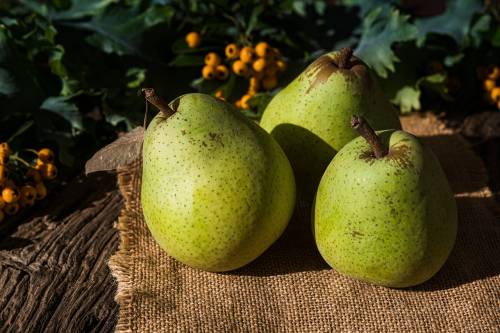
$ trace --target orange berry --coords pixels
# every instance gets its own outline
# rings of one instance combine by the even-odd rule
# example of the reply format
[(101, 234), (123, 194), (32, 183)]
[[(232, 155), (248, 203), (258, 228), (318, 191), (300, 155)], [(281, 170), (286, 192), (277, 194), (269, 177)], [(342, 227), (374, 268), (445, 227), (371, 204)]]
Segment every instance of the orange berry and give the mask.
[(218, 89), (219, 90), (216, 90), (214, 95), (216, 96), (214, 97), (221, 99), (221, 100), (225, 100), (222, 90)]
[(10, 153), (10, 147), (8, 143), (7, 142), (4, 142), (0, 143), (0, 152), (2, 152), (7, 155), (11, 154)]
[(256, 92), (259, 89), (260, 85), (260, 81), (257, 77), (253, 76), (249, 78), (249, 87), (250, 89), (254, 89)]
[(276, 62), (276, 66), (279, 72), (281, 72), (285, 71), (287, 66), (285, 61), (283, 60), (277, 60)]
[(266, 60), (263, 58), (259, 58), (253, 62), (252, 68), (257, 72), (262, 72), (266, 67)]
[(8, 154), (4, 153), (6, 152), (0, 151), (0, 165), (3, 165), (7, 163), (8, 159)]
[(26, 177), (30, 178), (34, 181), (32, 182), (38, 183), (42, 181), (42, 177), (39, 171), (40, 170), (33, 169), (35, 168), (31, 168), (27, 171), (26, 176)]
[(228, 68), (224, 65), (218, 65), (215, 69), (215, 76), (220, 80), (224, 80), (228, 78), (229, 74), (229, 72)]
[(276, 87), (277, 85), (277, 80), (276, 76), (267, 76), (263, 78), (262, 85), (265, 90), (270, 90)]
[(241, 60), (237, 60), (233, 63), (232, 68), (234, 73), (238, 75), (243, 76), (247, 74), (248, 72), (248, 67), (245, 62), (244, 62)]
[(500, 111), (500, 100), (497, 104), (497, 107)]
[(496, 84), (494, 80), (490, 79), (487, 79), (483, 81), (483, 87), (486, 91), (490, 91), (496, 87)]
[(228, 44), (225, 49), (225, 52), (227, 59), (237, 59), (240, 51), (237, 45), (233, 43), (229, 44)]
[(18, 203), (16, 202), (12, 202), (14, 203), (9, 203), (5, 206), (4, 210), (7, 215), (14, 215), (18, 212), (20, 207)]
[(35, 188), (36, 187), (34, 187), (30, 185), (23, 185), (20, 190), (21, 194), (21, 198), (23, 198), (26, 200), (30, 201), (35, 200), (37, 192)]
[(2, 191), (2, 198), (7, 204), (16, 202), (19, 200), (20, 194), (18, 189), (14, 186), (6, 186)]
[(186, 35), (185, 40), (189, 48), (195, 48), (199, 46), (201, 42), (201, 37), (199, 33), (197, 32), (191, 32)]
[(493, 80), (497, 80), (500, 76), (500, 68), (497, 66), (490, 66), (488, 70), (488, 78)]
[(7, 179), (7, 170), (5, 165), (0, 164), (0, 185), (3, 185)]
[(210, 80), (214, 79), (215, 75), (215, 67), (206, 65), (202, 69), (202, 75), (205, 80)]
[(241, 61), (245, 63), (251, 63), (253, 59), (254, 53), (253, 49), (251, 47), (247, 46), (241, 49), (239, 56)]
[(38, 151), (38, 159), (45, 163), (53, 163), (54, 161), (54, 155), (53, 151), (47, 148), (44, 148)]
[(4, 208), (6, 204), (2, 197), (0, 195), (0, 211)]
[(238, 100), (234, 102), (235, 107), (239, 109), (241, 108), (241, 100)]
[(57, 168), (54, 164), (50, 163), (46, 163), (48, 164), (44, 164), (42, 169), (41, 170), (41, 174), (44, 179), (52, 180), (53, 179), (57, 177)]
[(211, 66), (218, 66), (221, 62), (219, 55), (214, 52), (211, 52), (207, 54), (204, 59), (206, 65)]
[(494, 87), (490, 92), (491, 100), (494, 102), (492, 103), (496, 103), (500, 102), (500, 87)]
[(4, 220), (5, 216), (4, 212), (1, 210), (0, 211), (0, 222), (2, 222)]
[(266, 57), (268, 54), (270, 50), (270, 47), (268, 43), (264, 42), (259, 42), (255, 47), (255, 53), (260, 57)]
[(246, 94), (242, 96), (240, 101), (241, 105), (241, 108), (245, 109), (249, 109), (250, 107), (250, 105), (248, 103), (251, 98), (253, 97), (248, 94)]
[(43, 182), (41, 182), (37, 184), (36, 183), (35, 188), (37, 193), (36, 195), (36, 199), (39, 200), (44, 199), (47, 195), (47, 189)]

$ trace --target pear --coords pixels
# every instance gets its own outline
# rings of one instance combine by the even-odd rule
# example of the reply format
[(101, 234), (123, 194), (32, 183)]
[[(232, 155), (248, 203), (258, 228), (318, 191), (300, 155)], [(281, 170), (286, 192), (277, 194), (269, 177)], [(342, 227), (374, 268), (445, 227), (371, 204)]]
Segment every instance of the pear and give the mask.
[(238, 112), (229, 104), (208, 95), (193, 93), (178, 97), (168, 106), (157, 97), (152, 89), (145, 89), (146, 98), (162, 110), (151, 122), (145, 134), (143, 149), (143, 165), (141, 195), (142, 208), (147, 225), (157, 243), (171, 256), (184, 264), (201, 270), (217, 272), (237, 269), (257, 258), (282, 234), (291, 217), (295, 202), (295, 183), (292, 169), (283, 151), (270, 135)]
[(453, 247), (457, 231), (457, 215), (455, 199), (438, 161), (431, 151), (412, 135), (401, 130), (388, 130), (375, 133), (363, 118), (353, 117), (352, 124), (362, 135), (344, 146), (334, 158), (323, 176), (318, 189), (313, 212), (313, 225), (316, 243), (321, 255), (329, 265), (341, 273), (356, 279), (383, 286), (399, 288), (417, 285), (429, 279), (443, 266)]
[(304, 192), (306, 198), (312, 198), (324, 171), (334, 156), (344, 145), (357, 136), (356, 132), (348, 125), (352, 115), (364, 116), (377, 130), (386, 129), (400, 129), (398, 114), (385, 96), (367, 67), (362, 61), (352, 55), (351, 48), (323, 55), (311, 64), (293, 81), (273, 98), (264, 111), (260, 124), (263, 128), (274, 136), (287, 155), (294, 170), (299, 191)]

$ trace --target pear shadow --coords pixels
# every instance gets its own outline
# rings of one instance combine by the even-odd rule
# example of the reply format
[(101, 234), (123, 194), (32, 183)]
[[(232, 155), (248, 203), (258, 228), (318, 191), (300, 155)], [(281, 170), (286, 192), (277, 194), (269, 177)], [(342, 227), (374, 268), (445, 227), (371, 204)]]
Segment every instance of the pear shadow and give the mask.
[(288, 158), (292, 166), (294, 172), (298, 190), (302, 192), (306, 198), (311, 198), (314, 196), (318, 185), (325, 170), (337, 152), (327, 143), (322, 139), (307, 129), (293, 124), (286, 123), (276, 126), (271, 132), (271, 134), (281, 146)]
[(500, 275), (500, 260), (497, 259), (500, 252), (500, 211), (492, 197), (485, 198), (469, 197), (457, 197), (457, 203), (459, 222), (456, 242), (451, 254), (444, 266), (435, 276), (423, 284), (409, 289), (419, 291), (432, 291), (450, 289), (465, 284)]
[(273, 276), (312, 271), (318, 271), (327, 269), (331, 269), (321, 256), (317, 249), (311, 228), (310, 216), (311, 204), (301, 199), (296, 206), (292, 219), (281, 237), (268, 249), (260, 256), (252, 262), (241, 268), (224, 274), (244, 276)]

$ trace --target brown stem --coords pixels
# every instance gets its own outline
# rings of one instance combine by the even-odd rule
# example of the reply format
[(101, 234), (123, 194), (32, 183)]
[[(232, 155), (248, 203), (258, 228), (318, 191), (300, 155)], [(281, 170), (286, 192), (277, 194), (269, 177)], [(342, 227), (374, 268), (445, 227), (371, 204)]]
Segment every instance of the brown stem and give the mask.
[(340, 50), (340, 54), (338, 60), (338, 67), (342, 69), (346, 69), (350, 68), (349, 63), (353, 53), (353, 49), (349, 47), (348, 48), (344, 48)]
[(176, 112), (171, 108), (170, 108), (167, 102), (162, 99), (158, 96), (153, 88), (143, 88), (141, 91), (146, 100), (160, 110), (166, 118), (167, 118), (171, 116)]
[(352, 116), (351, 121), (351, 127), (357, 131), (370, 145), (376, 158), (382, 158), (388, 154), (388, 150), (382, 143), (379, 137), (366, 121), (363, 117), (357, 116)]

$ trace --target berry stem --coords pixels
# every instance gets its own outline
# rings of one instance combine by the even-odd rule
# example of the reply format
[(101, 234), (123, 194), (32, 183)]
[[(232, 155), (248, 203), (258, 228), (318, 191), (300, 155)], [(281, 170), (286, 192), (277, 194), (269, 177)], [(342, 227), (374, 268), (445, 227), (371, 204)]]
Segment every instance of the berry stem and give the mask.
[(34, 149), (24, 149), (24, 151), (30, 152), (35, 154), (38, 155), (38, 151), (37, 151)]
[(168, 103), (158, 96), (153, 88), (142, 88), (142, 93), (146, 100), (160, 110), (166, 118), (167, 118), (171, 116), (176, 112), (171, 108), (169, 107)]
[(349, 47), (348, 47), (340, 50), (340, 53), (338, 61), (338, 67), (342, 69), (346, 69), (350, 68), (349, 63), (351, 57), (353, 53), (353, 49)]
[(31, 165), (23, 159), (19, 157), (16, 155), (11, 155), (8, 157), (19, 162), (29, 168), (31, 167)]
[(388, 154), (388, 149), (382, 143), (379, 137), (375, 132), (372, 127), (368, 124), (364, 118), (359, 116), (352, 116), (351, 121), (351, 127), (357, 131), (370, 145), (376, 158), (382, 158)]

